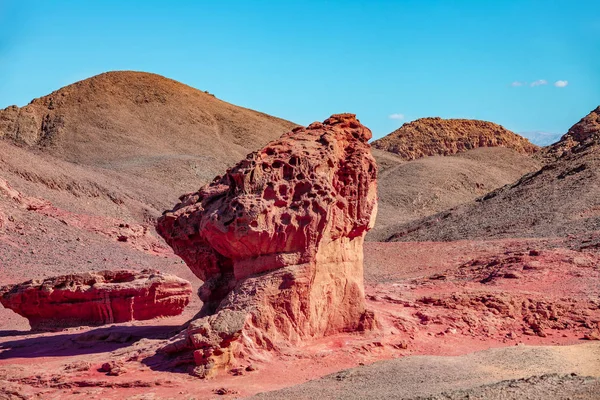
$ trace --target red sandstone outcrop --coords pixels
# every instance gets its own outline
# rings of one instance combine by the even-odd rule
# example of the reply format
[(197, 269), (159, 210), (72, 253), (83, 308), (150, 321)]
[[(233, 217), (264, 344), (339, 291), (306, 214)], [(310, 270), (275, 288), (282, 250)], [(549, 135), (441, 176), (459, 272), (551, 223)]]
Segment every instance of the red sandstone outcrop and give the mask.
[(33, 330), (51, 330), (79, 326), (91, 326), (179, 315), (188, 303), (192, 291), (190, 283), (177, 277), (150, 270), (138, 272), (122, 270), (120, 271), (106, 271), (67, 275), (41, 280), (32, 280), (19, 284), (0, 287), (0, 302), (4, 307), (12, 310), (28, 319)]
[(407, 123), (392, 133), (372, 143), (374, 148), (391, 152), (397, 154), (405, 160), (411, 160), (434, 155), (449, 155), (480, 147), (504, 147), (513, 149), (520, 153), (531, 154), (537, 151), (538, 147), (529, 142), (526, 138), (516, 134), (495, 123), (477, 120), (459, 119), (444, 119), (436, 117), (433, 118), (423, 118)]
[(351, 114), (340, 114), (331, 117), (322, 123), (316, 122), (305, 128), (296, 128), (246, 158), (198, 192), (182, 196), (178, 205), (158, 220), (157, 230), (204, 283), (199, 292), (204, 305), (200, 318), (192, 322), (187, 329), (164, 348), (167, 353), (193, 352), (197, 375), (207, 376), (241, 358), (251, 355), (258, 357), (262, 350), (272, 350), (307, 339), (345, 331), (363, 330), (373, 325), (373, 314), (365, 309), (363, 278), (363, 238), (374, 222), (377, 204), (376, 183), (377, 168), (368, 143), (372, 133)]

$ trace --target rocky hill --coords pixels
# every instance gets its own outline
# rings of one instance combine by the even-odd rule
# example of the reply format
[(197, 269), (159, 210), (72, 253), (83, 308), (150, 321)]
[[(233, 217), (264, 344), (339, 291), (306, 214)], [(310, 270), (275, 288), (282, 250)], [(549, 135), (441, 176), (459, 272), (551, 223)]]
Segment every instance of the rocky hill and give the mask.
[(559, 141), (543, 149), (537, 156), (546, 160), (547, 162), (552, 161), (558, 158), (580, 144), (592, 141), (598, 141), (600, 133), (600, 105), (583, 118), (577, 123), (571, 127), (567, 133), (561, 137)]
[(133, 218), (139, 222), (147, 215), (157, 216), (177, 199), (178, 194), (196, 190), (250, 152), (296, 126), (291, 122), (227, 103), (209, 94), (155, 74), (122, 71), (105, 73), (62, 88), (23, 107), (12, 106), (0, 111), (0, 153), (2, 157), (0, 173), (16, 190), (47, 199), (70, 210), (77, 210), (98, 215)]
[(402, 159), (411, 160), (434, 155), (450, 155), (480, 147), (504, 147), (513, 149), (519, 153), (531, 154), (537, 151), (538, 147), (532, 144), (526, 139), (508, 130), (497, 124), (485, 121), (462, 119), (443, 119), (435, 116), (434, 118), (423, 118), (407, 123), (392, 133), (372, 143), (375, 148), (398, 154)]
[(380, 167), (379, 186), (379, 209), (375, 227), (367, 236), (368, 241), (384, 241), (393, 234), (400, 225), (432, 215), (452, 207), (469, 202), (495, 189), (514, 182), (524, 175), (537, 170), (541, 167), (541, 163), (530, 156), (511, 149), (499, 147), (473, 149), (451, 156), (430, 156), (408, 162), (402, 161), (399, 157), (384, 151), (374, 149), (373, 153)]
[(538, 171), (526, 175), (516, 182), (491, 192), (475, 201), (399, 227), (389, 239), (404, 241), (428, 241), (517, 237), (542, 237), (563, 236), (600, 229), (600, 125), (598, 125), (598, 108), (571, 128), (556, 145), (551, 146), (550, 150), (563, 148), (560, 152), (555, 153), (557, 159), (548, 163)]
[[(154, 156), (159, 152), (165, 157), (202, 156), (216, 162), (229, 161), (233, 162), (257, 146), (276, 138), (296, 124), (224, 102), (207, 93), (158, 75), (140, 72), (119, 71), (105, 73), (70, 85), (43, 97), (35, 99), (25, 107), (11, 106), (0, 112), (0, 137), (9, 138), (27, 145), (40, 147), (68, 161), (89, 165), (130, 167), (134, 164), (149, 166), (145, 156)], [(211, 165), (214, 170), (218, 165)]]

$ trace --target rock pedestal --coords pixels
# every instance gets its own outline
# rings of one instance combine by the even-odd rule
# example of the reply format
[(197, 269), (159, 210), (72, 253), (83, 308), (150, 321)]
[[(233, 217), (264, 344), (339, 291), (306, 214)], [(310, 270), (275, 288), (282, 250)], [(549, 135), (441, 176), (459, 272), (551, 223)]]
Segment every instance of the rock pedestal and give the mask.
[(257, 151), (197, 192), (183, 196), (173, 210), (164, 213), (157, 223), (158, 232), (204, 283), (199, 293), (204, 305), (199, 318), (163, 349), (169, 353), (193, 352), (198, 374), (205, 376), (234, 363), (239, 357), (260, 357), (264, 351), (335, 333), (368, 329), (374, 324), (373, 315), (365, 307), (363, 280), (363, 238), (374, 222), (377, 204), (376, 178), (377, 168), (368, 143), (372, 133), (351, 114), (341, 114), (303, 128), (297, 128)]

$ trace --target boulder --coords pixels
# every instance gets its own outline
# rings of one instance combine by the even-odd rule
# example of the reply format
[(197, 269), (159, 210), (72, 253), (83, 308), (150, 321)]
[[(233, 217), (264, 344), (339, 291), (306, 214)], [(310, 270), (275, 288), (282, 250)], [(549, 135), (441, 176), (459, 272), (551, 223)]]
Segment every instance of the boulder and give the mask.
[(197, 365), (195, 375), (206, 376), (234, 364), (238, 358), (265, 356), (264, 352), (299, 343), (303, 340), (343, 332), (370, 329), (374, 324), (373, 314), (365, 308), (363, 277), (363, 243), (365, 234), (374, 224), (377, 206), (377, 167), (368, 143), (372, 133), (351, 114), (334, 115), (322, 123), (316, 122), (305, 128), (297, 128), (253, 153), (197, 192), (182, 196), (173, 210), (165, 212), (157, 223), (157, 231), (204, 283), (198, 292), (204, 305), (196, 320), (192, 321), (188, 328), (163, 348), (164, 352), (185, 355), (192, 351)]
[(0, 303), (5, 307), (28, 319), (33, 330), (53, 330), (81, 326), (91, 326), (179, 315), (189, 302), (192, 289), (189, 282), (175, 276), (163, 274), (157, 271), (145, 270), (140, 272), (127, 270), (113, 271), (106, 271), (67, 275), (39, 280), (32, 280), (19, 284), (0, 287)]

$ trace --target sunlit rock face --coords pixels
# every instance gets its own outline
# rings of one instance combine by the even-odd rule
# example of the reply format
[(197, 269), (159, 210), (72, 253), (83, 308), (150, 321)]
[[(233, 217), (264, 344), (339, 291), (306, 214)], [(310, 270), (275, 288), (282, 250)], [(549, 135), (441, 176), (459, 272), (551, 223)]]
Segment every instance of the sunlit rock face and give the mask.
[(124, 270), (114, 271), (102, 271), (68, 275), (29, 281), (19, 284), (0, 287), (0, 302), (4, 307), (12, 310), (28, 319), (33, 330), (57, 330), (70, 327), (93, 326), (179, 315), (189, 302), (192, 291), (191, 283), (183, 279), (151, 270), (137, 271)]
[(363, 238), (374, 223), (377, 205), (377, 168), (368, 143), (372, 133), (351, 114), (340, 114), (331, 117), (322, 123), (315, 122), (306, 128), (297, 128), (257, 151), (197, 192), (183, 196), (173, 210), (164, 213), (157, 223), (157, 230), (204, 283), (199, 293), (204, 305), (199, 317), (163, 350), (174, 353), (193, 352), (198, 374), (206, 376), (242, 357), (254, 356), (308, 339), (345, 331), (365, 330), (373, 326), (373, 315), (365, 309), (363, 278)]

